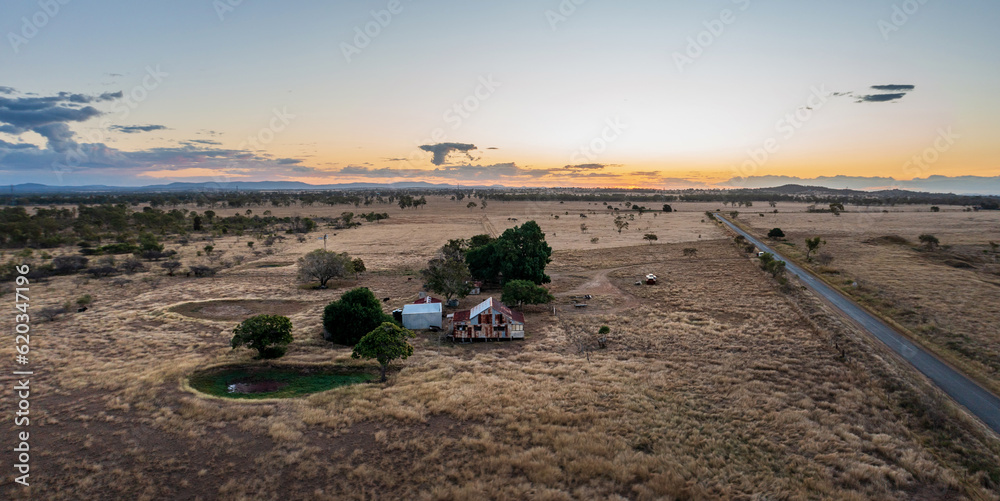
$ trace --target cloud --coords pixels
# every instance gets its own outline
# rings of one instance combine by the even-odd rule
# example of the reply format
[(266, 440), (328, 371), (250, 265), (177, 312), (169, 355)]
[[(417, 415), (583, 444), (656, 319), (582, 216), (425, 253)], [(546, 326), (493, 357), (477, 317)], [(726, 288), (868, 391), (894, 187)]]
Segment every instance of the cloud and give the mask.
[(167, 127), (160, 125), (152, 125), (130, 126), (112, 125), (110, 129), (120, 132), (130, 134), (138, 133), (143, 132), (150, 132), (158, 130), (167, 130)]
[(467, 152), (478, 149), (474, 144), (452, 143), (441, 143), (432, 145), (422, 145), (419, 149), (433, 153), (432, 163), (435, 165), (441, 165), (445, 163), (446, 158), (451, 152), (456, 151), (464, 152), (471, 161), (474, 158)]
[(207, 145), (220, 145), (223, 143), (216, 141), (212, 140), (194, 139), (190, 140), (184, 141), (181, 143), (188, 146)]
[(906, 92), (911, 91), (915, 89), (915, 85), (908, 85), (890, 84), (888, 85), (876, 85), (871, 87), (872, 89), (882, 91), (901, 91)]
[(890, 94), (881, 94), (869, 95), (861, 96), (857, 102), (887, 102), (901, 99), (907, 94), (903, 93), (892, 93)]
[(890, 102), (899, 100), (906, 96), (908, 92), (915, 90), (915, 85), (907, 84), (886, 84), (884, 85), (872, 85), (870, 89), (883, 92), (876, 94), (859, 94), (855, 92), (836, 92), (831, 95), (838, 97), (845, 96), (855, 98), (857, 103), (875, 103)]
[(104, 114), (95, 107), (81, 105), (96, 102), (109, 101), (122, 97), (122, 92), (104, 93), (97, 96), (64, 92), (48, 96), (23, 95), (18, 97), (16, 90), (5, 86), (0, 94), (0, 132), (19, 136), (29, 131), (35, 132), (47, 139), (49, 148), (59, 153), (63, 153), (79, 149), (79, 145), (73, 139), (75, 134), (70, 130), (68, 123), (85, 121)]
[(600, 164), (593, 164), (566, 165), (563, 169), (576, 171), (591, 170), (600, 170), (605, 169), (608, 165)]
[(298, 164), (302, 162), (302, 160), (289, 158), (281, 158), (283, 159), (278, 159), (277, 162), (280, 165), (287, 165)]

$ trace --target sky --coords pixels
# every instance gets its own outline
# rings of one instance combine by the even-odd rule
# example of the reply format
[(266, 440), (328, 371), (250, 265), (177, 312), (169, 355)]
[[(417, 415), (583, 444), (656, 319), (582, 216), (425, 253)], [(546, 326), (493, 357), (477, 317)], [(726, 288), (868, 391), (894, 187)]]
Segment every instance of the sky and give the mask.
[(177, 0), (157, 2), (42, 0), (0, 3), (0, 175), (3, 183), (145, 185), (175, 182), (301, 181), (313, 184), (416, 181), (462, 185), (652, 187), (750, 186), (755, 179), (873, 178), (872, 187), (925, 178), (1000, 175), (1000, 99), (999, 2), (983, 0), (702, 1), (518, 0), (467, 2), (452, 0), (293, 1), (235, 0)]

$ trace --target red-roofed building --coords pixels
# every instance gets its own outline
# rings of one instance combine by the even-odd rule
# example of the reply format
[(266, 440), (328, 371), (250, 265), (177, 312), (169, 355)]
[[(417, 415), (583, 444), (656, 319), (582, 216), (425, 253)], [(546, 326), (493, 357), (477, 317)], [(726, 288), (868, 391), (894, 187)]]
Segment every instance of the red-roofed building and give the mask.
[(500, 340), (523, 339), (525, 323), (523, 313), (513, 311), (501, 304), (494, 303), (492, 296), (470, 310), (459, 311), (454, 314), (452, 330), (450, 337), (454, 340), (470, 341), (475, 339), (490, 340)]
[(442, 303), (441, 299), (434, 298), (430, 296), (426, 296), (422, 298), (417, 298), (419, 299), (411, 304), (427, 304)]

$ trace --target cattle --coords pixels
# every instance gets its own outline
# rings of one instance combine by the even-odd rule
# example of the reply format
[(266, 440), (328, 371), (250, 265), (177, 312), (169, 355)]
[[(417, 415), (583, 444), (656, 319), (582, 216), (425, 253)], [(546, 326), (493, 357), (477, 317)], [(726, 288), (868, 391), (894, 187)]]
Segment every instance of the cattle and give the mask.
[(390, 297), (386, 297), (381, 300), (385, 303), (388, 303), (391, 299)]

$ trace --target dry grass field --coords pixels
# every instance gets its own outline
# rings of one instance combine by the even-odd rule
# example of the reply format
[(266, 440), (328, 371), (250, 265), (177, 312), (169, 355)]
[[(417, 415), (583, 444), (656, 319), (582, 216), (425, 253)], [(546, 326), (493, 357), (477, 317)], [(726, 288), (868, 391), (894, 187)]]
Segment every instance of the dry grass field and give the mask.
[[(874, 499), (1000, 499), (1000, 440), (958, 411), (903, 366), (799, 290), (788, 295), (734, 248), (718, 226), (702, 220), (708, 204), (674, 204), (677, 213), (639, 216), (619, 236), (605, 207), (582, 203), (490, 203), (485, 210), (435, 198), (423, 209), (374, 208), (391, 214), (390, 220), (329, 234), (328, 248), (364, 258), (369, 272), (318, 291), (300, 287), (293, 262), (304, 253), (324, 245), (313, 232), (309, 241), (277, 243), (271, 255), (255, 255), (233, 236), (212, 241), (223, 259), (245, 258), (212, 278), (168, 277), (157, 267), (116, 286), (107, 279), (60, 277), (32, 288), (32, 308), (55, 305), (89, 292), (94, 300), (89, 310), (34, 324), (32, 343), (32, 488), (16, 487), (8, 465), (0, 477), (1, 499), (225, 499), (230, 500), (463, 499)], [(550, 268), (556, 307), (527, 307), (527, 338), (522, 342), (457, 345), (439, 342), (436, 334), (418, 335), (413, 356), (394, 367), (388, 383), (348, 386), (296, 399), (247, 402), (207, 397), (186, 387), (188, 374), (218, 364), (251, 362), (250, 351), (229, 349), (234, 312), (278, 309), (292, 318), (295, 340), (280, 363), (371, 367), (370, 363), (350, 360), (350, 348), (328, 344), (322, 337), (322, 308), (350, 287), (367, 286), (386, 302), (387, 311), (415, 299), (421, 285), (416, 273), (447, 239), (503, 230), (531, 219), (538, 221), (555, 251)], [(785, 217), (786, 233), (811, 230), (802, 214), (768, 215), (767, 224)], [(336, 216), (344, 207), (272, 209), (301, 215)], [(186, 265), (209, 259), (195, 255), (203, 241), (177, 247)], [(839, 267), (850, 261), (830, 230), (828, 249)], [(602, 324), (612, 328), (605, 349), (593, 349), (595, 334)], [(658, 286), (634, 286), (647, 272), (662, 277)], [(6, 445), (15, 428), (6, 413), (0, 429)], [(571, 296), (592, 294), (588, 308), (573, 308)], [(14, 357), (10, 342), (0, 346), (2, 359)], [(988, 325), (993, 312), (966, 321)], [(644, 233), (658, 234), (658, 245), (643, 242)], [(194, 309), (188, 302), (223, 302)], [(1, 405), (12, 408), (11, 393), (5, 392)], [(683, 257), (683, 248), (697, 248), (695, 257)], [(487, 297), (464, 298), (464, 308)], [(897, 216), (951, 217), (945, 213)], [(0, 327), (11, 333), (9, 315)]]
[[(931, 212), (929, 207), (893, 208), (891, 212), (845, 212), (840, 215), (807, 213), (800, 207), (782, 204), (778, 214), (765, 212), (765, 216), (744, 210), (739, 219), (762, 237), (773, 227), (781, 228), (786, 233), (786, 244), (778, 244), (778, 249), (804, 259), (805, 238), (820, 236), (827, 242), (819, 251), (834, 257), (827, 266), (813, 266), (829, 280), (864, 303), (901, 324), (916, 338), (955, 365), (959, 366), (1000, 393), (1000, 255), (989, 245), (990, 241), (1000, 243), (1000, 212), (965, 212), (945, 206), (941, 212)], [(941, 241), (941, 247), (931, 252), (922, 248), (918, 236), (931, 233)]]

